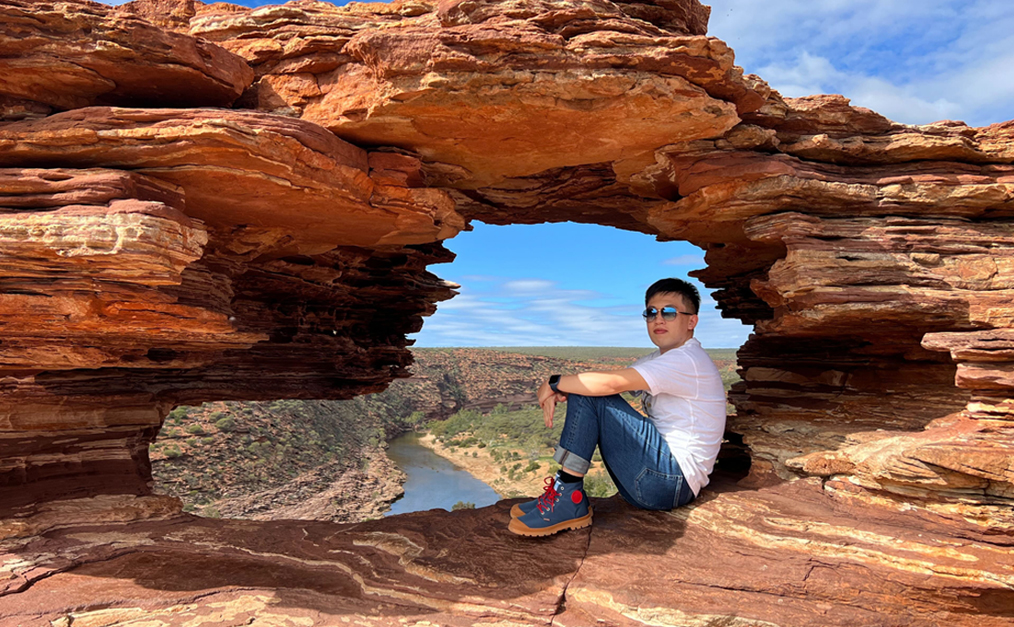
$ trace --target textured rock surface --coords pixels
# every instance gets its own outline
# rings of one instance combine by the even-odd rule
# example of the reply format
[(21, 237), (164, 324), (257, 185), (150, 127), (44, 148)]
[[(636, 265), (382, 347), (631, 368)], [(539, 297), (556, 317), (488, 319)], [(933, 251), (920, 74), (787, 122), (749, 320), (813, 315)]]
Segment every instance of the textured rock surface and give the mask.
[[(0, 160), (17, 161), (26, 136), (36, 137), (40, 162), (137, 168), (128, 172), (105, 169), (3, 169), (5, 211), (0, 216), (3, 339), (0, 348), (4, 371), (0, 404), (3, 495), (9, 505), (22, 505), (63, 493), (78, 495), (104, 491), (144, 493), (151, 487), (147, 448), (170, 406), (218, 398), (343, 397), (380, 388), (411, 361), (403, 339), (450, 289), (422, 268), (448, 254), (433, 243), (407, 248), (427, 219), (433, 240), (441, 230), (429, 201), (453, 217), (453, 210), (442, 191), (375, 185), (368, 176), (368, 155), (330, 135), (333, 146), (303, 137), (316, 151), (292, 137), (207, 116), (193, 123), (182, 111), (176, 123), (142, 133), (130, 122), (103, 147), (64, 132), (60, 123), (94, 138), (106, 130), (82, 129), (78, 118), (124, 110), (90, 109), (4, 127)], [(229, 202), (213, 203), (216, 181), (252, 198), (289, 193), (287, 203), (304, 213), (289, 214), (234, 202), (232, 211), (249, 210), (245, 217), (228, 213)], [(145, 121), (168, 118), (163, 110), (132, 113)], [(230, 134), (254, 139), (245, 145), (229, 144)], [(192, 173), (181, 186), (173, 184), (181, 170)], [(195, 155), (202, 138), (205, 144), (203, 164)], [(389, 230), (379, 233), (375, 226), (386, 218)], [(348, 234), (339, 227), (364, 225)], [(319, 207), (317, 220), (305, 214)], [(51, 131), (34, 130), (49, 122)]]
[[(0, 445), (0, 512), (6, 541), (4, 621), (115, 624), (153, 615), (168, 623), (277, 613), (277, 622), (429, 620), (436, 623), (688, 624), (1002, 624), (1011, 622), (1014, 329), (1014, 122), (976, 129), (950, 121), (917, 127), (897, 124), (835, 95), (786, 100), (734, 66), (730, 48), (704, 34), (708, 10), (694, 0), (643, 2), (536, 0), (334, 5), (307, 1), (257, 9), (175, 0), (139, 0), (120, 10), (86, 2), (4, 4), (0, 93)], [(502, 535), (502, 511), (417, 516), (347, 529), (323, 524), (212, 522), (173, 516), (174, 501), (151, 495), (148, 447), (170, 407), (213, 399), (342, 398), (377, 390), (409, 372), (405, 337), (454, 290), (425, 269), (451, 256), (441, 244), (471, 219), (503, 224), (570, 220), (606, 224), (693, 242), (708, 251), (700, 279), (714, 289), (723, 314), (753, 324), (756, 332), (738, 354), (744, 380), (731, 397), (730, 447), (750, 455), (750, 476), (671, 516), (623, 512), (603, 503), (595, 530), (530, 545)]]
[[(0, 624), (118, 624), (193, 625), (253, 620), (284, 624), (353, 624), (524, 625), (940, 625), (1006, 626), (1013, 618), (1010, 601), (1010, 537), (992, 537), (958, 519), (943, 527), (916, 510), (901, 524), (889, 509), (870, 513), (857, 521), (848, 485), (829, 492), (813, 479), (754, 491), (719, 482), (706, 499), (672, 513), (638, 511), (616, 500), (596, 501), (594, 527), (537, 541), (514, 536), (504, 529), (510, 502), (479, 510), (421, 512), (348, 526), (308, 521), (227, 521), (172, 515), (135, 522), (121, 503), (119, 521), (87, 526), (88, 504), (78, 503), (75, 517), (69, 503), (61, 526), (34, 537), (3, 542), (3, 588), (12, 592), (0, 608)], [(108, 513), (110, 503), (95, 504), (96, 509)]]
[[(381, 184), (369, 177), (370, 159), (366, 151), (341, 140), (316, 125), (284, 117), (244, 111), (109, 108), (97, 107), (56, 114), (43, 119), (13, 123), (0, 128), (0, 165), (58, 164), (79, 167), (113, 167), (127, 169), (175, 184), (184, 195), (188, 214), (219, 230), (228, 231), (240, 226), (264, 239), (276, 239), (274, 255), (322, 253), (341, 245), (368, 247), (427, 243), (455, 235), (464, 225), (448, 196), (439, 190), (411, 188), (385, 175)], [(403, 157), (404, 164), (382, 163), (381, 172), (411, 169), (411, 158)]]
[(86, 1), (70, 0), (51, 2), (4, 0), (0, 8), (0, 119), (30, 116), (96, 104), (126, 104), (142, 106), (227, 106), (237, 98), (254, 78), (251, 69), (242, 59), (207, 41), (158, 28), (127, 13), (116, 13), (106, 6)]
[[(375, 4), (339, 9), (312, 1), (240, 12), (207, 10), (190, 21), (190, 33), (216, 42), (249, 60), (259, 76), (248, 96), (259, 109), (290, 112), (319, 123), (352, 142), (398, 146), (418, 152), (428, 161), (454, 165), (454, 186), (468, 188), (554, 168), (643, 157), (678, 136), (686, 140), (719, 135), (739, 121), (735, 113), (760, 109), (768, 90), (758, 81), (744, 79), (725, 43), (703, 36), (706, 14), (697, 3), (673, 3), (688, 12), (686, 16), (655, 7), (604, 2), (497, 3), (477, 2)], [(665, 19), (651, 23), (639, 9), (650, 9)]]

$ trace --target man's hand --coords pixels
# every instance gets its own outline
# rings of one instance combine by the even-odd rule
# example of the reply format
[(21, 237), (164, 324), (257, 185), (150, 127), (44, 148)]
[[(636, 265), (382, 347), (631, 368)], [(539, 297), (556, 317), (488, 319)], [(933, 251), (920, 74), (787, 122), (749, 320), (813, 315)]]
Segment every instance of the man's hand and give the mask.
[(547, 381), (541, 384), (538, 390), (537, 395), (540, 407), (544, 410), (544, 421), (547, 428), (552, 428), (553, 424), (553, 418), (556, 402), (566, 402), (567, 398), (567, 394), (554, 392), (549, 386)]

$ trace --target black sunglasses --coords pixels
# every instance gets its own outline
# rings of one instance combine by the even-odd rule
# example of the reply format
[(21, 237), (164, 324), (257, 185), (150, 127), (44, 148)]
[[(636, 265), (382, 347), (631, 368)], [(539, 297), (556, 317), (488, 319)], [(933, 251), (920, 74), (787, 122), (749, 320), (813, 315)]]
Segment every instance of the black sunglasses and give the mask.
[(658, 310), (654, 307), (648, 307), (642, 312), (642, 316), (648, 321), (654, 320), (659, 313), (665, 321), (670, 321), (676, 318), (677, 314), (681, 314), (690, 316), (695, 314), (687, 312), (678, 311), (675, 307), (666, 306)]

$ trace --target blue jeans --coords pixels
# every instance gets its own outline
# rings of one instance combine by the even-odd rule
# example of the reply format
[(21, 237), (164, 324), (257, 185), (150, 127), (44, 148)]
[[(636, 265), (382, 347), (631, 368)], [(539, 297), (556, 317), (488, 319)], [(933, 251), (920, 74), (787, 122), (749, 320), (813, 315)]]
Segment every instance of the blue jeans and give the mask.
[(694, 495), (667, 443), (653, 423), (642, 416), (618, 395), (595, 397), (568, 394), (566, 420), (555, 458), (565, 470), (582, 475), (587, 472), (596, 447), (599, 447), (604, 464), (624, 500), (641, 508), (655, 510), (669, 510), (694, 500)]

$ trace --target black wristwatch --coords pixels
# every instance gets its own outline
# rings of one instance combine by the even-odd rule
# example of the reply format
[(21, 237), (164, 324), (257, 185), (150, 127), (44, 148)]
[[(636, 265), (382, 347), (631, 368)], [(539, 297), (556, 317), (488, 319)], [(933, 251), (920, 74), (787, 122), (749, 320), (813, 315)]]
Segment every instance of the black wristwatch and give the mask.
[(554, 374), (549, 378), (548, 383), (549, 387), (556, 393), (559, 393), (558, 386), (561, 377), (562, 376), (558, 374)]

